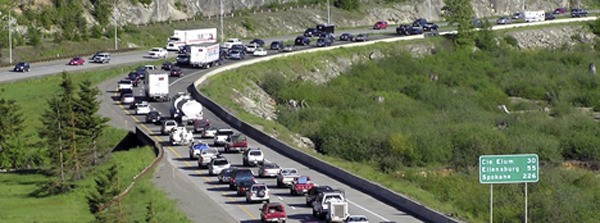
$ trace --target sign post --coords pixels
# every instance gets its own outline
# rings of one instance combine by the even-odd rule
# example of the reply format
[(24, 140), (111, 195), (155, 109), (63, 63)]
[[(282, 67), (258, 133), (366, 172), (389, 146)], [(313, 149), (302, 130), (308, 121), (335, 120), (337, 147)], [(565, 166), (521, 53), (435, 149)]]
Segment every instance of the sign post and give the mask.
[(525, 183), (525, 223), (527, 222), (527, 183), (539, 182), (539, 158), (537, 154), (515, 154), (513, 155), (483, 155), (479, 157), (479, 180), (481, 184), (490, 184), (490, 223), (493, 223), (493, 184), (521, 183)]

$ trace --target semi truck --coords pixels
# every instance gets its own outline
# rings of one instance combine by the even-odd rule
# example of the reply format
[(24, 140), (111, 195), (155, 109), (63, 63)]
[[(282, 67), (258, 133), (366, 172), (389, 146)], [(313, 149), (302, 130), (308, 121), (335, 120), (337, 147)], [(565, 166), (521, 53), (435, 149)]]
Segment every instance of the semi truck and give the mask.
[(206, 28), (204, 29), (182, 30), (175, 30), (172, 36), (168, 38), (167, 43), (165, 49), (172, 51), (178, 51), (182, 47), (186, 45), (198, 44), (207, 43), (216, 43), (217, 39), (217, 28)]
[(216, 66), (221, 64), (222, 62), (220, 55), (220, 48), (219, 44), (210, 44), (206, 43), (206, 44), (195, 45), (189, 46), (189, 66), (196, 68), (204, 68), (206, 69), (212, 66)]
[(169, 84), (168, 73), (149, 73), (148, 76), (144, 79), (145, 83), (146, 97), (148, 101), (167, 101), (169, 93)]

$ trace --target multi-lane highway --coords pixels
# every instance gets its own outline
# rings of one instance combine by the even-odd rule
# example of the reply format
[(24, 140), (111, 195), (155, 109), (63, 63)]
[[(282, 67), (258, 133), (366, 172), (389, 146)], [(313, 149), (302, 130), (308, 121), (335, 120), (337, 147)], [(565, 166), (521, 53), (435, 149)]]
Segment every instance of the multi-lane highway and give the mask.
[[(111, 103), (106, 103), (102, 106), (103, 114), (111, 114), (112, 121), (118, 123), (128, 123), (130, 129), (134, 124), (143, 125), (143, 128), (155, 134), (154, 138), (165, 143), (165, 160), (176, 170), (177, 174), (183, 177), (200, 191), (204, 192), (211, 198), (212, 202), (202, 201), (197, 202), (217, 204), (236, 221), (243, 222), (255, 222), (259, 220), (259, 203), (251, 204), (246, 204), (244, 197), (235, 196), (235, 191), (230, 191), (227, 185), (219, 184), (215, 176), (209, 176), (206, 169), (198, 169), (196, 161), (188, 159), (188, 147), (182, 146), (170, 146), (168, 142), (168, 136), (159, 136), (160, 126), (151, 124), (144, 124), (145, 117), (133, 115), (132, 111), (123, 106), (119, 105), (118, 100), (115, 96), (116, 80), (103, 86), (102, 92), (107, 92), (104, 96), (103, 100)], [(303, 174), (310, 175), (314, 182), (320, 185), (327, 185), (344, 190), (349, 203), (349, 212), (353, 214), (362, 214), (368, 216), (371, 222), (393, 221), (398, 222), (422, 222), (414, 217), (372, 198), (368, 195), (358, 191), (306, 167), (259, 144), (250, 138), (250, 147), (257, 147), (263, 149), (266, 159), (283, 167), (295, 167)], [(302, 222), (319, 221), (312, 214), (312, 209), (306, 206), (304, 196), (291, 196), (288, 188), (276, 188), (275, 178), (258, 178), (257, 181), (266, 183), (271, 190), (271, 202), (280, 202), (286, 205), (289, 218), (288, 222)], [(184, 91), (197, 79), (210, 70), (183, 69), (187, 75), (181, 78), (170, 77), (170, 90), (172, 95), (179, 91)], [(213, 127), (231, 128), (209, 111), (205, 111), (205, 117), (210, 120)], [(165, 116), (169, 116), (170, 102), (154, 102), (150, 104)], [(226, 158), (236, 166), (241, 166), (241, 154), (225, 154)], [(144, 86), (140, 85), (133, 91), (142, 98)], [(204, 222), (202, 215), (192, 221), (199, 222)], [(196, 136), (197, 140), (203, 140), (211, 143), (213, 139), (201, 139)], [(374, 37), (376, 39), (390, 37), (383, 35)], [(297, 48), (300, 50), (315, 46), (306, 46)], [(235, 61), (226, 60), (225, 66)], [(270, 55), (278, 52), (269, 50)], [(257, 167), (252, 170), (257, 174)], [(336, 42), (340, 44), (345, 42)]]
[[(235, 196), (235, 192), (227, 190), (227, 185), (216, 184), (216, 177), (208, 176), (206, 170), (198, 169), (194, 161), (187, 159), (187, 147), (176, 147), (170, 146), (166, 136), (158, 135), (160, 126), (142, 124), (144, 117), (131, 115), (129, 110), (119, 104), (115, 93), (117, 78), (98, 85), (103, 93), (100, 113), (105, 116), (110, 117), (112, 126), (133, 130), (135, 125), (139, 125), (146, 130), (153, 133), (152, 137), (161, 142), (165, 145), (166, 156), (155, 176), (155, 181), (159, 187), (163, 188), (171, 197), (176, 198), (179, 207), (193, 222), (254, 222), (259, 219), (258, 204), (246, 204), (244, 198)], [(368, 216), (371, 222), (393, 221), (400, 222), (421, 222), (414, 217), (374, 199), (367, 195), (308, 168), (261, 145), (250, 139), (250, 147), (261, 147), (265, 151), (267, 159), (278, 164), (283, 167), (295, 167), (303, 174), (311, 176), (318, 185), (327, 185), (344, 190), (349, 201), (349, 212), (353, 214), (362, 214)], [(10, 81), (20, 79), (52, 74), (63, 71), (73, 71), (85, 69), (95, 69), (150, 60), (142, 58), (146, 51), (139, 51), (113, 55), (111, 64), (89, 64), (79, 67), (71, 67), (65, 65), (67, 61), (59, 61), (36, 64), (32, 64), (32, 71), (28, 73), (0, 72), (0, 82)], [(276, 188), (274, 179), (257, 179), (266, 183), (272, 190), (271, 202), (280, 202), (286, 205), (289, 217), (289, 222), (311, 222), (316, 220), (311, 214), (311, 208), (304, 206), (304, 197), (291, 196), (288, 189)], [(170, 78), (170, 89), (172, 95), (179, 91), (185, 91), (197, 79), (205, 74), (207, 70), (184, 69), (186, 76), (179, 78)], [(205, 111), (205, 116), (210, 120), (212, 125), (218, 127), (229, 127), (209, 111)], [(153, 107), (162, 112), (165, 117), (169, 115), (170, 103), (152, 103)], [(241, 154), (226, 154), (225, 156), (235, 165), (241, 164)], [(372, 36), (372, 40), (397, 36), (385, 33), (392, 33), (393, 29), (375, 31), (384, 33), (380, 35)], [(278, 38), (265, 38), (267, 43), (273, 40), (286, 40), (293, 39), (296, 35)], [(139, 95), (143, 94), (143, 84), (134, 90)], [(352, 33), (369, 32), (374, 30), (353, 30)], [(299, 50), (315, 46), (313, 41), (313, 46), (299, 47)], [(225, 65), (235, 62), (227, 60)], [(334, 44), (344, 44), (337, 40)], [(123, 79), (128, 71), (124, 71)], [(269, 51), (271, 55), (277, 52)], [(508, 28), (512, 26), (502, 26)]]

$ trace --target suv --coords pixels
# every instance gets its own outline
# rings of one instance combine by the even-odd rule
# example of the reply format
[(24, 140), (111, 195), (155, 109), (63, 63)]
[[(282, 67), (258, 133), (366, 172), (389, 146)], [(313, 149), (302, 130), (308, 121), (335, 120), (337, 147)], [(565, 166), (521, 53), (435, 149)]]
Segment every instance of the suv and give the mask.
[(295, 177), (299, 177), (299, 173), (297, 169), (293, 168), (282, 168), (277, 175), (277, 186), (279, 187), (283, 187), (290, 186)]
[(316, 45), (319, 47), (330, 46), (333, 44), (333, 43), (330, 38), (320, 37), (317, 41)]
[(572, 9), (571, 12), (571, 17), (584, 17), (588, 15), (588, 12), (584, 9)]
[(244, 166), (256, 165), (263, 164), (264, 162), (264, 154), (262, 150), (258, 149), (249, 149), (245, 151), (242, 158), (242, 162)]
[(272, 43), (271, 41), (270, 48), (272, 50), (282, 50), (284, 46), (284, 43), (281, 41), (273, 41)]
[(295, 40), (295, 42), (294, 40), (295, 45), (309, 45), (310, 43), (310, 39), (308, 37), (304, 36), (298, 36)]
[(92, 57), (92, 61), (96, 63), (109, 63), (111, 59), (110, 54), (108, 53), (103, 53), (105, 52), (96, 54)]
[(166, 120), (163, 124), (161, 128), (161, 132), (163, 135), (167, 135), (170, 131), (178, 126), (176, 121), (174, 120)]
[(247, 138), (243, 135), (239, 133), (235, 133), (237, 134), (230, 135), (226, 140), (226, 142), (224, 148), (225, 152), (236, 151), (236, 152), (241, 151), (247, 150), (248, 149), (248, 145)]
[(283, 204), (276, 202), (272, 202), (274, 203), (266, 203), (259, 209), (260, 211), (260, 216), (261, 222), (285, 222), (287, 218), (287, 215)]
[(246, 202), (249, 203), (256, 201), (266, 201), (266, 204), (270, 202), (269, 190), (266, 184), (262, 183), (256, 183), (251, 185), (249, 189), (249, 190), (246, 191)]
[(243, 179), (250, 179), (254, 180), (254, 176), (253, 172), (249, 169), (247, 169), (237, 168), (232, 171), (229, 183), (229, 187), (231, 190), (235, 190), (236, 188), (236, 182), (237, 182)]
[(13, 69), (13, 71), (18, 72), (29, 72), (30, 70), (30, 64), (26, 62), (18, 62)]
[(321, 31), (317, 30), (319, 29), (313, 28), (307, 28), (303, 34), (303, 36), (308, 37), (319, 36), (321, 35)]

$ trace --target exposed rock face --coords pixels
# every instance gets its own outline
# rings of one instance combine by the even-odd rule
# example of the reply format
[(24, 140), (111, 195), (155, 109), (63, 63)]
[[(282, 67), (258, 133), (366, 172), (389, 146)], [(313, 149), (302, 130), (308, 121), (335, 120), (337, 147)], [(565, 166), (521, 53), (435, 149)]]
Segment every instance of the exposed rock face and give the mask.
[(556, 49), (564, 47), (568, 48), (580, 43), (585, 43), (594, 44), (597, 36), (581, 25), (564, 25), (566, 26), (550, 27), (539, 29), (523, 30), (508, 32), (507, 35), (514, 37), (517, 41), (518, 45), (517, 46), (522, 49), (539, 48)]

